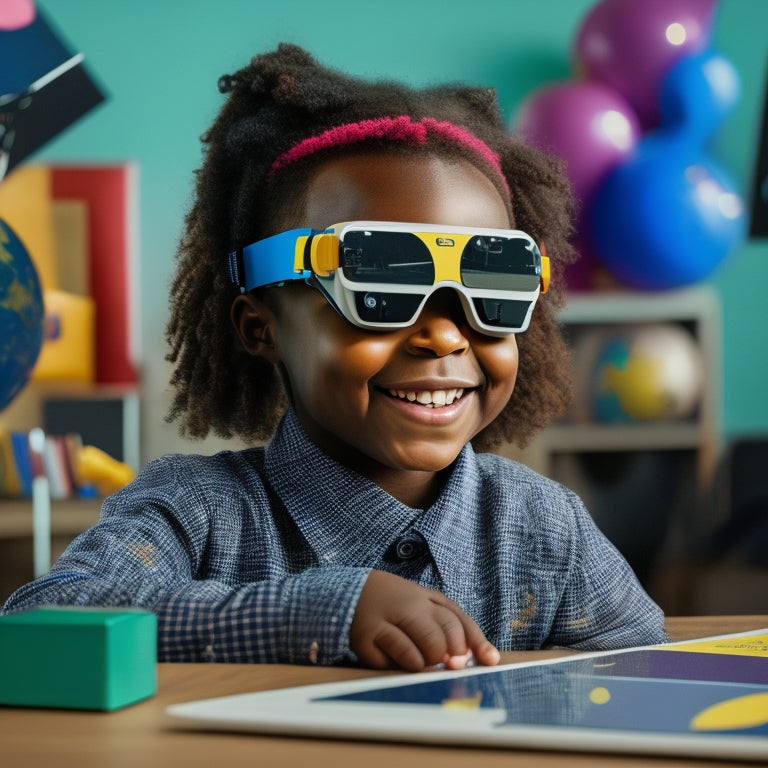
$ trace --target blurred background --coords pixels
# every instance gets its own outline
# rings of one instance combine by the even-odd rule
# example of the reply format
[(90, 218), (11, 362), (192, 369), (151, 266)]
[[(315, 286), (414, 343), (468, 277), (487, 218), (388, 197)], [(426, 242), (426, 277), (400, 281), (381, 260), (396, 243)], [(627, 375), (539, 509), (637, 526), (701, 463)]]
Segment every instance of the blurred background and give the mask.
[[(18, 260), (31, 259), (26, 327), (19, 309), (0, 348), (0, 598), (31, 577), (30, 470), (19, 456), (32, 428), (43, 428), (49, 447), (41, 453), (52, 496), (53, 553), (98, 516), (98, 499), (154, 457), (170, 452), (212, 452), (225, 446), (220, 440), (184, 441), (164, 419), (170, 400), (164, 331), (174, 254), (200, 158), (200, 138), (222, 104), (216, 80), (284, 40), (304, 45), (324, 63), (364, 77), (401, 79), (417, 86), (452, 81), (496, 88), (508, 129), (564, 157), (581, 205), (576, 239), (584, 258), (569, 271), (569, 303), (562, 317), (573, 350), (578, 395), (573, 411), (524, 451), (506, 451), (579, 491), (602, 529), (625, 554), (652, 595), (672, 614), (768, 612), (768, 300), (768, 173), (766, 103), (768, 4), (742, 0), (389, 0), (385, 7), (349, 1), (175, 0), (104, 3), (97, 0), (0, 0), (0, 221), (0, 244)], [(0, 275), (0, 308), (7, 307), (23, 268)]]

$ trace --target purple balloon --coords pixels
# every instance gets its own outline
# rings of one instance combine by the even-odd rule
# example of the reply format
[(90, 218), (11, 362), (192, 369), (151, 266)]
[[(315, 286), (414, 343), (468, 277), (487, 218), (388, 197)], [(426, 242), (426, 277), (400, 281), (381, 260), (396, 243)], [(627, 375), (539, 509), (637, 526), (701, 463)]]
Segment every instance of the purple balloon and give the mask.
[(576, 235), (574, 244), (581, 255), (579, 261), (566, 269), (566, 280), (569, 290), (594, 290), (600, 262), (593, 252), (586, 223), (586, 216), (591, 203), (604, 180), (631, 152), (639, 140), (641, 132), (638, 120), (628, 102), (614, 90), (600, 83), (584, 81), (567, 81), (536, 90), (524, 100), (513, 121), (512, 130), (528, 143), (557, 155), (564, 160), (574, 193), (580, 204), (580, 212), (575, 222)]
[(581, 76), (604, 83), (614, 88), (626, 98), (635, 110), (644, 130), (657, 126), (659, 116), (659, 90), (665, 74), (682, 57), (703, 51), (709, 44), (716, 0), (602, 0), (589, 11), (577, 31), (573, 52), (577, 70)]
[(614, 90), (602, 84), (584, 81), (567, 81), (535, 90), (522, 103), (512, 123), (512, 130), (528, 143), (560, 156), (567, 163), (567, 173), (576, 195), (584, 207), (588, 204), (602, 181), (631, 151), (639, 139), (641, 131), (637, 118), (626, 100)]

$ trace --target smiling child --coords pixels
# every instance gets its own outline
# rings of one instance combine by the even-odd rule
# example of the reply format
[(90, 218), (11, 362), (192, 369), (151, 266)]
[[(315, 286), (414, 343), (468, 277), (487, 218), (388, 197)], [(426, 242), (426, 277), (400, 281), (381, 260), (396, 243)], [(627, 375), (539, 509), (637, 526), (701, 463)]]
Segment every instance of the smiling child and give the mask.
[(495, 664), (501, 651), (558, 645), (582, 649), (608, 649), (666, 641), (662, 613), (643, 591), (625, 560), (599, 532), (579, 499), (566, 488), (489, 451), (508, 441), (522, 445), (570, 404), (569, 358), (554, 316), (561, 302), (562, 268), (568, 262), (571, 203), (567, 182), (555, 162), (507, 134), (492, 90), (455, 86), (416, 90), (396, 83), (363, 81), (324, 68), (302, 49), (284, 44), (219, 82), (227, 101), (204, 139), (205, 151), (179, 252), (168, 329), (175, 395), (170, 415), (190, 437), (239, 436), (255, 446), (212, 456), (174, 455), (151, 461), (132, 484), (105, 500), (99, 524), (77, 537), (47, 575), (15, 592), (3, 610), (16, 611), (42, 604), (141, 606), (157, 613), (161, 661), (348, 663), (418, 670), (440, 663), (462, 667), (470, 653), (478, 663)]

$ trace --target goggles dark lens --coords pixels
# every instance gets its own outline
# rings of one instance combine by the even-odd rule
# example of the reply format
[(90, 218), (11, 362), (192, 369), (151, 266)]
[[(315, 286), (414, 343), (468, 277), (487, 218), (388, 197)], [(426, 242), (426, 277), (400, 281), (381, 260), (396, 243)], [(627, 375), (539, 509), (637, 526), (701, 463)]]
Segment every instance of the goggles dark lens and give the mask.
[(527, 301), (487, 298), (473, 298), (472, 301), (480, 321), (490, 326), (494, 326), (500, 329), (509, 328), (518, 328), (522, 327), (527, 315), (531, 302)]
[[(521, 238), (504, 238), (485, 236), (475, 236), (467, 243), (462, 254), (460, 266), (462, 284), (470, 288), (484, 288), (504, 290), (531, 291), (536, 290), (540, 280), (533, 254), (527, 241)], [(519, 302), (505, 302), (514, 304)]]
[(405, 294), (357, 291), (355, 295), (355, 306), (361, 321), (372, 323), (410, 323), (415, 317), (424, 296), (419, 294)]
[(372, 233), (364, 231), (352, 231), (345, 234), (340, 254), (340, 265), (346, 278), (354, 282), (380, 283), (412, 285), (433, 285), (435, 276), (434, 262), (428, 248), (416, 235), (408, 232), (396, 232), (376, 231)]

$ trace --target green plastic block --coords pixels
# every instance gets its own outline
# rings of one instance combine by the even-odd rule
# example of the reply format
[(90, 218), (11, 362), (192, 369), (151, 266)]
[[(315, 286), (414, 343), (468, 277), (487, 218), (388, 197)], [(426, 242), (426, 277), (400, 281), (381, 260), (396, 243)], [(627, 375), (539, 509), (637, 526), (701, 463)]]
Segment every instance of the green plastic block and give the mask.
[(43, 607), (26, 612), (0, 617), (0, 705), (49, 707), (111, 711), (151, 696), (157, 691), (156, 618), (153, 613), (139, 610), (60, 607)]

